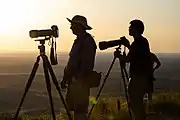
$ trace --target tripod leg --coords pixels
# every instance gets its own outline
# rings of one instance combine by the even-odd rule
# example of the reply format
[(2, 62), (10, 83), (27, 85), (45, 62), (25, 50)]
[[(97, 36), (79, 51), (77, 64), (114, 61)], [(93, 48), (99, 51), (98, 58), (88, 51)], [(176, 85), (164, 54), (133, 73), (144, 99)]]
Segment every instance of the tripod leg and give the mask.
[[(127, 73), (125, 66), (123, 62), (122, 63), (120, 58), (119, 57), (119, 62), (121, 70), (121, 71), (123, 82), (125, 94), (128, 107), (128, 111), (132, 120), (133, 120), (132, 114), (130, 108), (129, 104), (129, 100), (128, 91), (126, 85), (127, 87), (126, 83), (125, 76), (124, 74), (128, 74)], [(126, 77), (127, 77), (127, 76), (126, 75)]]
[[(103, 88), (108, 77), (110, 73), (116, 59), (115, 55), (113, 59), (113, 60), (109, 68), (105, 78), (104, 79), (103, 83), (99, 91), (98, 92), (97, 96), (96, 97), (96, 101), (97, 101)], [(89, 112), (88, 117), (89, 119), (92, 112), (95, 105), (96, 104), (93, 104)]]
[(48, 62), (48, 58), (46, 56), (46, 60), (48, 64), (49, 71), (51, 75), (53, 82), (59, 94), (65, 108), (68, 116), (70, 120), (72, 120), (72, 118), (67, 105), (64, 99), (59, 86), (55, 75), (53, 71), (52, 67), (49, 61)]
[(48, 71), (48, 65), (46, 59), (46, 57), (44, 56), (42, 56), (43, 62), (43, 66), (45, 77), (47, 90), (48, 92), (49, 98), (51, 109), (53, 120), (56, 120), (56, 118), (53, 104), (51, 90), (51, 85)]
[(127, 80), (126, 82), (129, 83), (129, 77), (125, 66), (123, 67), (125, 75), (125, 76)]
[(22, 97), (18, 108), (16, 112), (14, 120), (15, 119), (16, 120), (18, 116), (20, 109), (24, 101), (26, 95), (32, 83), (34, 77), (38, 68), (40, 59), (40, 56), (38, 56), (36, 61), (34, 65), (30, 76), (26, 85), (25, 90), (25, 91)]

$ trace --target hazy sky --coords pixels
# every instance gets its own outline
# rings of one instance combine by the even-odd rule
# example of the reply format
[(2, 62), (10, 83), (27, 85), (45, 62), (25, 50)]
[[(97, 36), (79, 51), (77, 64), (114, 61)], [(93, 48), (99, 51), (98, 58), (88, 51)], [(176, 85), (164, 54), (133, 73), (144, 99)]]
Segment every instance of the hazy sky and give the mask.
[[(100, 41), (106, 40), (117, 39), (122, 36), (126, 36), (132, 43), (133, 38), (128, 35), (129, 22), (133, 19), (137, 18), (142, 20), (145, 24), (145, 31), (144, 35), (148, 38), (151, 48), (152, 52), (180, 52), (180, 0), (1, 0), (0, 9), (0, 13), (1, 17), (0, 22), (0, 48), (1, 52), (24, 51), (37, 51), (37, 42), (29, 38), (29, 31), (33, 29), (48, 29), (54, 24), (58, 25), (60, 37), (57, 39), (58, 45), (58, 51), (69, 51), (72, 45), (73, 41), (75, 37), (71, 32), (69, 23), (66, 19), (66, 17), (71, 18), (77, 14), (84, 15), (87, 19), (89, 25), (93, 27), (93, 30), (88, 31), (93, 34), (97, 43)], [(110, 49), (107, 51), (111, 51), (114, 49)], [(47, 50), (49, 51), (49, 47)]]

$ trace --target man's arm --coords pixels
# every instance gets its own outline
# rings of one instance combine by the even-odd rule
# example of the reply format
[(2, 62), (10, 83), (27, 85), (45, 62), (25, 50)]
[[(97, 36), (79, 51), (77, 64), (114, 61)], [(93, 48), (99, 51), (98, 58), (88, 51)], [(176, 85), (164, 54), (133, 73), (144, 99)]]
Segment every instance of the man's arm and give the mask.
[(154, 70), (158, 69), (161, 65), (161, 63), (157, 56), (154, 54), (154, 62), (156, 63), (156, 67), (155, 65)]
[(80, 45), (78, 41), (76, 40), (75, 40), (72, 47), (70, 52), (68, 61), (66, 67), (66, 71), (70, 74), (74, 75), (76, 72), (78, 67), (79, 61), (79, 53), (78, 53), (81, 46)]
[[(76, 51), (77, 51), (77, 47), (78, 48), (76, 43), (74, 42), (70, 52), (68, 61), (66, 67), (64, 69), (63, 81), (64, 83), (71, 82), (71, 79), (73, 75), (74, 75), (77, 70), (78, 64), (78, 58), (80, 58), (76, 55), (78, 55)], [(76, 49), (75, 47), (76, 45)]]

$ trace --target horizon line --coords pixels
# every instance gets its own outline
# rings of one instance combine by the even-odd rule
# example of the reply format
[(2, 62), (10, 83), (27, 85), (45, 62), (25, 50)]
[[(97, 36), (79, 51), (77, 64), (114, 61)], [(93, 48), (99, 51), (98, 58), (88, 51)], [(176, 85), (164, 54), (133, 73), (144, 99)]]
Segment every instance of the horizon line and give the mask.
[[(23, 54), (24, 53), (39, 53), (39, 51), (17, 51), (5, 52), (1, 52), (0, 50), (0, 54), (15, 54), (18, 53), (16, 54), (21, 53)], [(180, 54), (180, 52), (155, 52), (153, 53), (160, 54)], [(108, 51), (104, 52), (106, 51), (98, 51), (95, 53), (113, 53), (113, 50), (112, 52)], [(57, 53), (59, 54), (60, 53), (69, 53), (69, 51), (58, 51)], [(46, 52), (46, 53), (50, 53), (48, 52), (50, 51)], [(128, 52), (127, 51), (127, 53), (128, 53)]]

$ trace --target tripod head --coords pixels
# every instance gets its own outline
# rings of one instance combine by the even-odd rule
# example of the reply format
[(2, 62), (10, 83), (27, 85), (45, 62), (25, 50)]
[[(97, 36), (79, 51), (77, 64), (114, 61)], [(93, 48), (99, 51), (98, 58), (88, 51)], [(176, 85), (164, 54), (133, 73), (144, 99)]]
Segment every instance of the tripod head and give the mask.
[(126, 63), (125, 60), (126, 62), (125, 58), (126, 60), (125, 56), (126, 58), (126, 54), (125, 50), (126, 52), (126, 47), (124, 47), (124, 50), (122, 55), (121, 49), (121, 45), (119, 45), (116, 49), (115, 47), (116, 50), (114, 52), (114, 57), (116, 58), (120, 58), (118, 59), (122, 62), (120, 62), (121, 67), (125, 67)]
[(40, 45), (38, 45), (38, 49), (40, 50), (40, 55), (45, 55), (45, 46), (44, 45), (46, 40), (50, 40), (50, 37), (46, 37), (43, 39), (37, 39), (34, 41), (39, 41), (40, 43)]
[(40, 43), (40, 45), (38, 45), (38, 49), (40, 50), (40, 55), (45, 55), (45, 45), (44, 45), (46, 40), (50, 40), (52, 37), (51, 47), (50, 56), (50, 60), (52, 65), (57, 65), (58, 64), (57, 60), (56, 45), (56, 40), (55, 43), (55, 51), (54, 48), (54, 42), (53, 37), (49, 36), (45, 36), (45, 38), (43, 39), (38, 39), (34, 41), (39, 41)]
[(124, 45), (124, 49), (122, 54), (121, 47), (121, 45), (119, 45), (116, 49), (115, 47), (114, 55), (115, 57), (126, 56), (126, 47)]
[(115, 47), (116, 51), (119, 51), (121, 54), (121, 45), (119, 45), (116, 49)]
[(115, 47), (114, 56), (115, 57), (120, 58), (122, 56), (121, 51), (121, 45), (119, 45), (116, 49)]
[(43, 39), (37, 39), (34, 41), (39, 41), (41, 45), (44, 45), (45, 44), (45, 40), (50, 40), (51, 37), (46, 37)]

